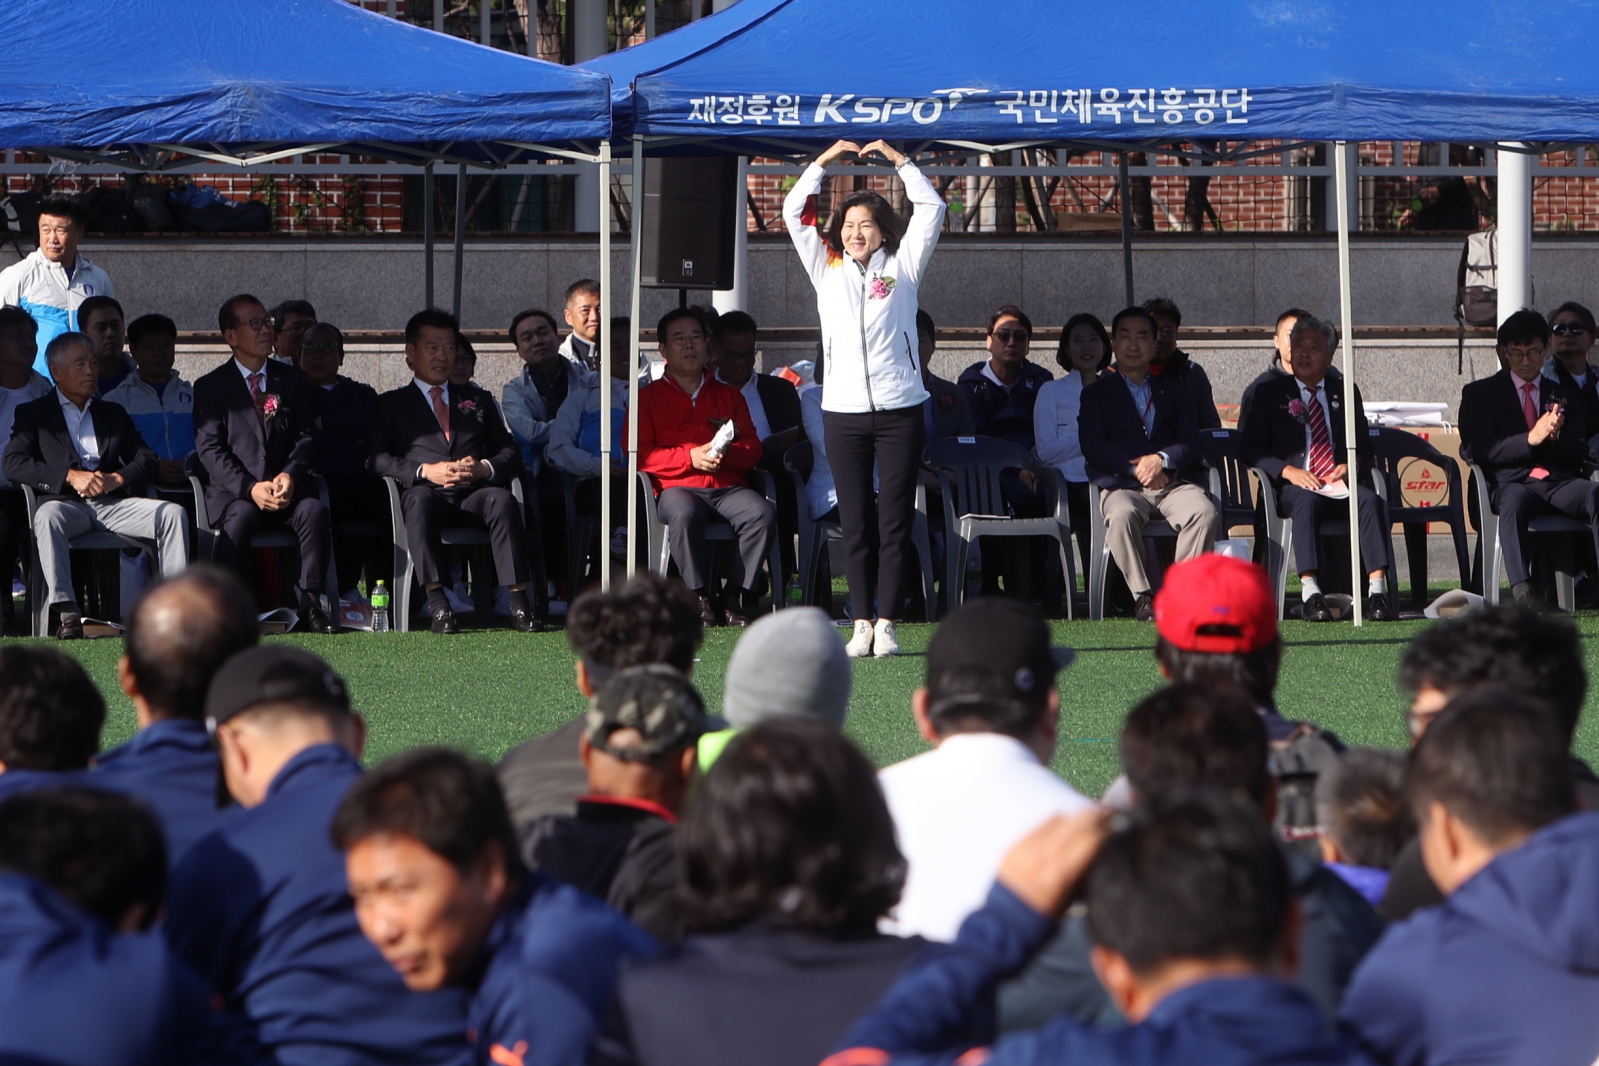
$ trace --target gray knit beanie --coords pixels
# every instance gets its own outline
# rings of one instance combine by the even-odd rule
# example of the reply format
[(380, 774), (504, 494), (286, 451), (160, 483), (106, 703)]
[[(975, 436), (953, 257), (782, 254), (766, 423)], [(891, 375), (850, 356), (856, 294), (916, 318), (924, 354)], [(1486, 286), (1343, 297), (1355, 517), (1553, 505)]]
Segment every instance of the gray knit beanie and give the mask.
[(786, 716), (815, 717), (841, 729), (847, 713), (852, 683), (852, 666), (837, 628), (823, 611), (814, 607), (795, 607), (764, 615), (747, 630), (735, 647), (727, 669), (723, 702), (723, 714), (734, 729), (747, 729), (768, 718)]

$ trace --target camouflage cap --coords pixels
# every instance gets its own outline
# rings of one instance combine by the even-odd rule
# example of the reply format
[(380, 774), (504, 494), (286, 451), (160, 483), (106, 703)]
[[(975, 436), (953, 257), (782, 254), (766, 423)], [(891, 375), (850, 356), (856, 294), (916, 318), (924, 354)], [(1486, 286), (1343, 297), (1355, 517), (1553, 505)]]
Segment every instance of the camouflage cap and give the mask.
[[(591, 699), (584, 728), (591, 747), (627, 762), (647, 762), (692, 746), (707, 729), (707, 717), (703, 700), (690, 681), (681, 672), (669, 666), (654, 664), (628, 668), (613, 675)], [(611, 736), (622, 729), (637, 730), (642, 740), (636, 744), (612, 746)]]

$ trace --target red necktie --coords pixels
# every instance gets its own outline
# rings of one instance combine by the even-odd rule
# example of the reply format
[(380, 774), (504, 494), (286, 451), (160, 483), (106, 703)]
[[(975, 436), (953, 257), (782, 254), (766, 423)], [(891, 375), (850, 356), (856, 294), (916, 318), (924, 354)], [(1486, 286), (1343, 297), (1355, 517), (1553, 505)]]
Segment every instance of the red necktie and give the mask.
[(251, 394), (253, 406), (260, 420), (264, 421), (262, 405), (264, 373), (257, 372), (248, 375), (248, 382)]
[(1311, 398), (1307, 406), (1309, 427), (1311, 434), (1311, 444), (1308, 457), (1310, 473), (1323, 480), (1330, 478), (1336, 463), (1328, 427), (1321, 403), (1318, 398), (1319, 385), (1307, 386)]
[(430, 391), (434, 413), (447, 442), (451, 439), (448, 409), (443, 400), (443, 389), (439, 386), (432, 386)]
[[(1526, 382), (1521, 387), (1523, 394), (1523, 411), (1529, 432), (1534, 428), (1539, 418), (1538, 407), (1534, 393), (1538, 388), (1538, 382)], [(1532, 479), (1541, 481), (1549, 476), (1549, 471), (1541, 466), (1536, 466), (1528, 473)]]

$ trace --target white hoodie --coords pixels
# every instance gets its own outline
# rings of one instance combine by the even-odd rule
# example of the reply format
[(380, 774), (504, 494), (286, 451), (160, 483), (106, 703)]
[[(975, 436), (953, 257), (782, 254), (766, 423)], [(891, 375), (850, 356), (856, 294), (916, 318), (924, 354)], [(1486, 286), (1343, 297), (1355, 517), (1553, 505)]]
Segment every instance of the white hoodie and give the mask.
[(786, 198), (783, 211), (787, 229), (815, 287), (826, 358), (822, 404), (824, 411), (846, 413), (894, 410), (920, 405), (927, 399), (917, 355), (916, 313), (918, 308), (918, 289), (941, 230), (945, 206), (938, 192), (909, 159), (897, 168), (914, 211), (895, 255), (880, 247), (865, 265), (833, 253), (821, 233), (804, 219), (807, 199), (819, 190), (825, 170), (810, 164)]

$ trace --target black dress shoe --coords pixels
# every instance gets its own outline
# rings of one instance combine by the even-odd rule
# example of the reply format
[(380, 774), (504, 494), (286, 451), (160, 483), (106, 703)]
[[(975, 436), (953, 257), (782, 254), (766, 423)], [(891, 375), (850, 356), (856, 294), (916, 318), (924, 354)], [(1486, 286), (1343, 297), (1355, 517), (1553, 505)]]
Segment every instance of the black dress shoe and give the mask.
[(529, 607), (512, 607), (510, 616), (512, 628), (517, 632), (526, 633), (535, 633), (544, 631), (544, 624)]
[(1153, 600), (1153, 595), (1151, 591), (1146, 591), (1137, 597), (1133, 615), (1135, 621), (1144, 622), (1150, 622), (1154, 621)]
[(724, 608), (721, 613), (723, 622), (727, 627), (746, 628), (751, 624), (751, 619), (733, 608)]
[(324, 634), (334, 634), (340, 631), (340, 626), (318, 605), (311, 605), (306, 610), (306, 627), (309, 631)]
[(460, 632), (459, 623), (453, 610), (448, 605), (430, 611), (430, 631), (435, 634), (446, 635), (454, 635)]
[(58, 628), (55, 635), (57, 640), (70, 640), (83, 639), (84, 633), (80, 614), (74, 613), (64, 613), (60, 616)]
[(720, 613), (713, 605), (707, 595), (699, 594), (698, 599), (700, 614), (703, 626), (708, 628), (722, 625), (722, 618)]
[(1372, 595), (1369, 600), (1365, 616), (1370, 620), (1376, 622), (1386, 622), (1395, 621), (1397, 617), (1387, 593), (1378, 593)]
[(1305, 599), (1302, 608), (1302, 617), (1305, 622), (1331, 622), (1334, 616), (1323, 595), (1318, 592)]

